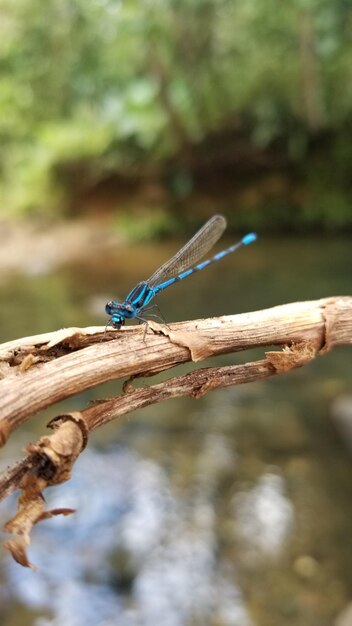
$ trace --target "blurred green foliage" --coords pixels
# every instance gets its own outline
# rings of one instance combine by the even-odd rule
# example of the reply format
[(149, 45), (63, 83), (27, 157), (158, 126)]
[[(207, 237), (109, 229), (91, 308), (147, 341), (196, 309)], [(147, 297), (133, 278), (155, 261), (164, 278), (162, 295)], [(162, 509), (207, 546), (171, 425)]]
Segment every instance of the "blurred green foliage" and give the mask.
[[(0, 0), (0, 188), (3, 210), (22, 212), (42, 210), (54, 214), (72, 191), (72, 171), (78, 171), (87, 186), (96, 184), (110, 173), (144, 175), (162, 170), (164, 163), (180, 162), (186, 171), (191, 146), (202, 144), (212, 134), (235, 129), (242, 132), (252, 149), (262, 150), (278, 141), (286, 157), (300, 164), (310, 178), (309, 164), (305, 161), (310, 138), (325, 134), (333, 136), (333, 149), (328, 166), (336, 168), (336, 177), (326, 198), (326, 206), (307, 216), (307, 220), (323, 219), (328, 207), (328, 195), (334, 201), (338, 195), (338, 215), (329, 218), (344, 223), (348, 211), (346, 197), (339, 189), (348, 186), (348, 170), (352, 155), (352, 5), (347, 0), (292, 0), (288, 3), (256, 0), (100, 0)], [(317, 176), (314, 184), (319, 188), (321, 180)]]

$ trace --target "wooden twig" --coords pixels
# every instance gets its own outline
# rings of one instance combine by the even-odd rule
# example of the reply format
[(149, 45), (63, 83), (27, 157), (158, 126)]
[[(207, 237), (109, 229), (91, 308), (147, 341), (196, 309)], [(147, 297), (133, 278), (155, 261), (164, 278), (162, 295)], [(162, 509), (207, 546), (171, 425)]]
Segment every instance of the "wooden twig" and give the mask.
[[(352, 297), (334, 297), (311, 302), (292, 303), (253, 313), (175, 324), (169, 327), (152, 324), (143, 343), (143, 328), (131, 327), (105, 333), (102, 328), (70, 329), (9, 342), (0, 346), (0, 411), (0, 440), (3, 445), (12, 431), (39, 410), (60, 400), (107, 381), (128, 376), (121, 396), (104, 400), (78, 412), (60, 416), (50, 423), (54, 433), (27, 447), (28, 457), (13, 469), (8, 469), (0, 478), (0, 500), (17, 488), (22, 489), (17, 515), (6, 525), (6, 530), (18, 536), (6, 543), (15, 559), (23, 565), (30, 566), (26, 553), (32, 525), (55, 514), (69, 514), (72, 510), (45, 511), (41, 494), (44, 488), (68, 479), (74, 462), (87, 442), (89, 432), (113, 419), (139, 408), (171, 398), (188, 395), (196, 398), (213, 389), (246, 383), (282, 373), (305, 364), (336, 345), (352, 343)], [(185, 375), (175, 377), (155, 385), (134, 389), (131, 380), (137, 377), (149, 376), (188, 361), (198, 361), (213, 356), (261, 346), (283, 346), (283, 351), (268, 351), (264, 359), (239, 365), (198, 369)]]

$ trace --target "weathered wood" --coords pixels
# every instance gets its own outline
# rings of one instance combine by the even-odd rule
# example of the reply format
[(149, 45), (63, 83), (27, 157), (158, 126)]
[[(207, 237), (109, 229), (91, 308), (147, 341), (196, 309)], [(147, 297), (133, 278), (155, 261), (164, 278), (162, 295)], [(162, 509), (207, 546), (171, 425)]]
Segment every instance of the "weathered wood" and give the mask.
[(125, 377), (148, 376), (189, 361), (198, 361), (216, 355), (240, 351), (255, 347), (275, 345), (280, 346), (308, 343), (317, 350), (326, 350), (339, 343), (352, 343), (352, 297), (337, 297), (308, 302), (292, 303), (252, 313), (175, 324), (170, 327), (151, 324), (144, 343), (142, 339), (144, 330), (140, 327), (129, 327), (104, 334), (101, 328), (85, 329), (68, 329), (9, 342), (0, 346), (1, 379), (0, 384), (0, 443), (4, 444), (13, 430), (40, 410), (68, 397), (105, 382)]
[[(41, 437), (39, 441), (27, 447), (28, 457), (0, 476), (0, 500), (18, 488), (22, 491), (19, 500), (17, 513), (5, 526), (5, 530), (14, 534), (5, 544), (15, 560), (26, 567), (33, 567), (26, 554), (34, 524), (56, 515), (73, 513), (72, 509), (65, 508), (46, 510), (42, 490), (69, 479), (72, 468), (78, 456), (87, 443), (89, 432), (128, 412), (166, 399), (188, 395), (197, 398), (214, 389), (256, 381), (300, 367), (337, 345), (352, 344), (352, 297), (335, 297), (311, 302), (293, 303), (247, 314), (176, 324), (171, 327), (152, 324), (144, 343), (143, 338), (144, 329), (132, 327), (106, 333), (100, 328), (70, 329), (9, 342), (0, 346), (0, 405), (1, 409), (0, 432), (2, 445), (13, 430), (38, 410), (83, 390), (109, 380), (129, 376), (121, 396), (104, 400), (78, 412), (58, 416), (48, 425), (54, 430), (53, 434)], [(263, 346), (282, 346), (283, 350), (266, 352), (264, 359), (239, 365), (198, 369), (155, 385), (134, 389), (131, 381), (136, 377), (148, 376), (188, 361), (198, 361), (213, 356)]]

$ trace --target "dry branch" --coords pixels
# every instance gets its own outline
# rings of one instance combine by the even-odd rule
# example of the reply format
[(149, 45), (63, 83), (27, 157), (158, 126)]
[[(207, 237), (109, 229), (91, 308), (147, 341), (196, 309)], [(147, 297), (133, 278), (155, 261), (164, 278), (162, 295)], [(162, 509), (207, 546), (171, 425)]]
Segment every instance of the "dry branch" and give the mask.
[[(18, 488), (22, 489), (18, 512), (5, 528), (17, 537), (6, 544), (17, 561), (26, 566), (30, 566), (26, 553), (32, 526), (39, 521), (58, 514), (69, 514), (72, 510), (62, 509), (45, 512), (42, 489), (68, 479), (74, 462), (87, 442), (89, 432), (113, 419), (139, 408), (171, 398), (188, 395), (196, 398), (213, 389), (250, 382), (285, 372), (305, 364), (336, 345), (352, 343), (352, 297), (335, 297), (310, 302), (292, 303), (253, 313), (175, 324), (169, 327), (152, 324), (143, 343), (143, 328), (131, 327), (105, 333), (101, 328), (79, 329), (73, 328), (9, 342), (0, 346), (0, 442), (3, 446), (11, 432), (41, 409), (84, 390), (110, 380), (129, 377), (122, 395), (99, 402), (79, 412), (60, 416), (50, 423), (54, 433), (27, 447), (27, 458), (0, 476), (0, 499)], [(284, 350), (267, 352), (264, 359), (239, 365), (198, 369), (155, 385), (134, 389), (130, 381), (136, 377), (149, 376), (188, 361), (199, 361), (212, 356), (265, 346), (281, 346)]]

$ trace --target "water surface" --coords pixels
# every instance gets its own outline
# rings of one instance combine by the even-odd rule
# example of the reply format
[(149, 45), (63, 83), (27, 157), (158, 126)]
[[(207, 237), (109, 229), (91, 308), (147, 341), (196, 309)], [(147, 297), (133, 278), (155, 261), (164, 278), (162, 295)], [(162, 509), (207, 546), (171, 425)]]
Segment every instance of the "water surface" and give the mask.
[[(150, 626), (157, 624), (181, 626), (329, 626), (349, 601), (352, 579), (350, 454), (345, 435), (336, 427), (335, 408), (342, 397), (351, 394), (351, 349), (340, 348), (306, 367), (268, 381), (217, 391), (197, 401), (185, 398), (149, 407), (96, 432), (76, 466), (72, 481), (47, 493), (48, 506), (74, 506), (78, 512), (70, 519), (54, 519), (36, 528), (29, 557), (41, 568), (34, 576), (2, 555), (2, 625), (71, 626), (89, 625)], [(164, 292), (157, 300), (166, 321), (239, 313), (289, 302), (351, 293), (352, 260), (347, 239), (282, 239), (262, 240)], [(0, 341), (63, 327), (105, 324), (104, 301), (123, 297), (135, 283), (149, 275), (178, 248), (176, 243), (133, 246), (88, 258), (49, 274), (3, 278), (0, 285)], [(28, 422), (2, 451), (3, 465), (18, 457), (24, 444), (42, 434), (47, 420), (62, 411), (84, 408), (89, 401), (120, 391), (120, 383), (111, 383), (48, 409)], [(216, 363), (235, 363), (262, 356), (262, 350), (217, 358)], [(2, 504), (1, 515), (3, 520), (14, 513), (15, 499)]]

